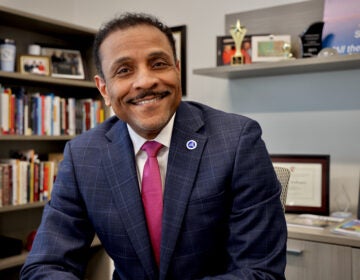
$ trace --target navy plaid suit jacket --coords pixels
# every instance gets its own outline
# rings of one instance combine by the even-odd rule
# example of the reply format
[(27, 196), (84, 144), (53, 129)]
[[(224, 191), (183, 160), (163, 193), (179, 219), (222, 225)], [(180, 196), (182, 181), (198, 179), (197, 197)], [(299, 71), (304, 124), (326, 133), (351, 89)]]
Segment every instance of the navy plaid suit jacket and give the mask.
[[(115, 264), (114, 279), (216, 279), (263, 279), (284, 279), (287, 231), (280, 199), (280, 188), (264, 143), (261, 138), (261, 129), (255, 121), (242, 116), (224, 113), (194, 102), (181, 102), (176, 115), (169, 154), (164, 196), (163, 225), (160, 266), (158, 270), (152, 254), (143, 211), (132, 144), (125, 123), (114, 117), (110, 118), (96, 128), (83, 134), (67, 143), (50, 202), (45, 208), (43, 218), (31, 251), (22, 270), (22, 279), (76, 279), (83, 275), (90, 243), (96, 233)], [(197, 144), (196, 149), (188, 149), (186, 143), (193, 139)]]

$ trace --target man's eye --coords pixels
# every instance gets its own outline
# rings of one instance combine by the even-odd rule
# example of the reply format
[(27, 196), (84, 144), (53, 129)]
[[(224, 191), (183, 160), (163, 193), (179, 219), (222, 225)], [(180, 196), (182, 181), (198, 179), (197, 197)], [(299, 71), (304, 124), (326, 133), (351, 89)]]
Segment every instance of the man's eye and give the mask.
[(123, 67), (119, 68), (116, 72), (117, 75), (124, 75), (130, 73), (130, 68), (128, 67)]
[(154, 63), (153, 66), (155, 68), (161, 68), (161, 69), (169, 66), (169, 64), (163, 61), (158, 61)]

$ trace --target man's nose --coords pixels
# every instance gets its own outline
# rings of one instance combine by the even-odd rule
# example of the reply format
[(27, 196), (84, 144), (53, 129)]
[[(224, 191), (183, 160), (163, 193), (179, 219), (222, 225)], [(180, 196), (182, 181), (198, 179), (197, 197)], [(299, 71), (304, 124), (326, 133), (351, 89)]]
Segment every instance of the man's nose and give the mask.
[(157, 85), (158, 81), (158, 77), (157, 77), (156, 73), (150, 69), (146, 68), (139, 68), (135, 77), (135, 82), (134, 80), (133, 87), (136, 89), (148, 89), (152, 88)]

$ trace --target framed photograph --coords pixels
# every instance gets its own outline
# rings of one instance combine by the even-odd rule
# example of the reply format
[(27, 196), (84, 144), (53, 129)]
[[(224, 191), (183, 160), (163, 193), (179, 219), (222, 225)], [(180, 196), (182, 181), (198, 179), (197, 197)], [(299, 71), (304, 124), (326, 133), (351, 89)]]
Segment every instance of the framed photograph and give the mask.
[(75, 79), (85, 79), (84, 69), (81, 54), (79, 50), (62, 49), (56, 48), (46, 47), (42, 47), (41, 50), (42, 55), (50, 57), (51, 67), (51, 76), (53, 77)]
[(329, 179), (330, 157), (329, 155), (270, 155), (274, 166), (286, 167), (291, 170), (290, 182), (289, 180), (285, 211), (288, 213), (301, 213), (323, 215), (329, 215)]
[[(236, 51), (235, 48), (235, 44), (233, 39), (232, 36), (228, 35), (229, 36), (217, 36), (217, 66), (230, 65), (232, 56), (234, 55)], [(251, 64), (252, 62), (252, 56), (251, 35), (245, 35), (244, 39), (242, 43), (242, 47), (241, 49), (244, 60), (244, 64)]]
[(175, 41), (176, 52), (179, 60), (180, 62), (181, 74), (181, 78), (182, 90), (183, 96), (186, 96), (187, 81), (186, 76), (186, 48), (187, 42), (186, 44), (187, 36), (186, 27), (187, 26), (183, 25), (181, 26), (171, 27)]
[(34, 74), (38, 75), (49, 76), (50, 74), (50, 62), (49, 57), (45, 56), (29, 55), (21, 55), (19, 61), (19, 65), (20, 73), (27, 74)]
[(270, 35), (267, 36), (252, 36), (251, 41), (252, 39), (252, 58), (253, 62), (260, 62), (277, 61), (285, 59), (288, 59), (290, 50), (291, 42), (291, 35), (280, 35), (278, 36)]

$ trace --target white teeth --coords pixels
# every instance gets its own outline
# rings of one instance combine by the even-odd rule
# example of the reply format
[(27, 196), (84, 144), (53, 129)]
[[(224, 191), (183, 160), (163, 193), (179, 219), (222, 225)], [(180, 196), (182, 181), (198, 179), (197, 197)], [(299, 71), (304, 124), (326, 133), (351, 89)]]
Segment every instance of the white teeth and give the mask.
[(156, 102), (156, 101), (160, 100), (160, 97), (159, 97), (152, 99), (148, 100), (144, 100), (144, 101), (137, 102), (138, 105), (142, 105)]

